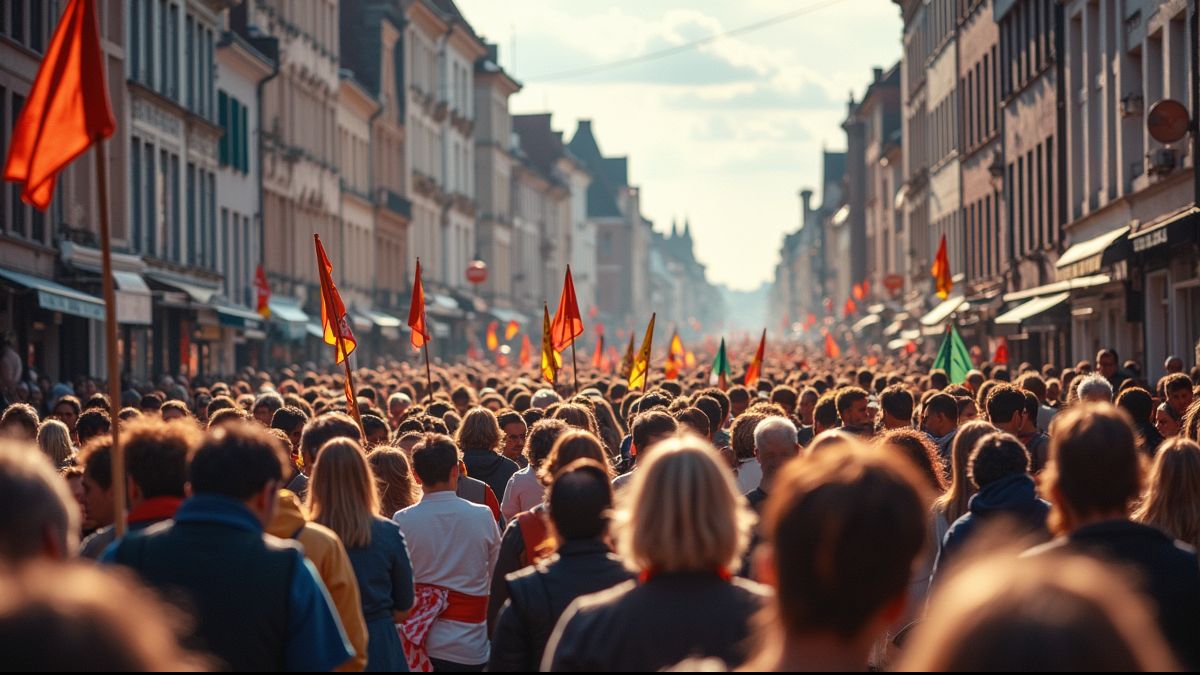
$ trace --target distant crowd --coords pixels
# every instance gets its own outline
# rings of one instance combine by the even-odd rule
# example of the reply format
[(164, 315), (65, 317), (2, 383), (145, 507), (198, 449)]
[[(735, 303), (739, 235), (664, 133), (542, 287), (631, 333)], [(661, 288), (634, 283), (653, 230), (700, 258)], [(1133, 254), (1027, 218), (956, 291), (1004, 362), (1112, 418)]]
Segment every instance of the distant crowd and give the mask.
[[(5, 378), (0, 423), (0, 652), (13, 670), (601, 671), (714, 670), (1192, 670), (1200, 668), (1200, 370), (1172, 357), (1155, 383), (1110, 349), (1072, 367), (981, 364), (960, 383), (921, 360), (810, 358), (797, 347), (768, 353), (764, 376), (748, 386), (715, 386), (704, 371), (634, 390), (610, 374), (581, 368), (575, 393), (569, 367), (554, 387), (531, 373), (479, 363), (437, 366), (428, 385), (424, 368), (398, 362), (355, 370), (352, 410), (341, 371), (305, 366), (195, 380), (168, 377), (110, 400), (91, 379), (59, 384)], [(117, 417), (126, 481), (114, 481), (111, 427)]]

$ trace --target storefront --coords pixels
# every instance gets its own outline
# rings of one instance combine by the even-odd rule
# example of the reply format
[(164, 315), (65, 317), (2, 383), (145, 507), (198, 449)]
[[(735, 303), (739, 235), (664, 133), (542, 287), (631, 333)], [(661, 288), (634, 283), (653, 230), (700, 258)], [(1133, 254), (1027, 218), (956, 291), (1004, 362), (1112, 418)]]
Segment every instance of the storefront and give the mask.
[(1092, 360), (1101, 348), (1114, 348), (1122, 359), (1143, 359), (1140, 313), (1131, 311), (1137, 300), (1131, 300), (1131, 288), (1128, 270), (1128, 259), (1130, 255), (1129, 226), (1125, 225), (1101, 233), (1073, 244), (1059, 258), (1055, 266), (1058, 281), (1074, 283), (1069, 291), (1070, 347), (1069, 361)]
[(267, 331), (268, 335), (267, 348), (268, 360), (271, 365), (290, 365), (302, 360), (305, 353), (305, 343), (308, 332), (307, 326), (313, 321), (303, 308), (301, 301), (295, 298), (277, 295), (271, 295), (268, 306), (271, 313)]
[(203, 279), (177, 272), (160, 269), (147, 269), (146, 276), (154, 288), (153, 321), (153, 345), (148, 355), (149, 370), (156, 378), (164, 374), (177, 374), (189, 377), (220, 372), (223, 356), (213, 356), (226, 348), (226, 341), (233, 339), (221, 329), (220, 320), (211, 303), (218, 290), (216, 280)]
[(1200, 342), (1200, 249), (1197, 232), (1200, 228), (1200, 208), (1189, 207), (1137, 228), (1130, 236), (1132, 247), (1131, 280), (1134, 291), (1130, 296), (1134, 311), (1143, 317), (1144, 327), (1146, 375), (1153, 381), (1164, 374), (1163, 366), (1167, 356), (1180, 356), (1187, 364), (1195, 363)]
[[(47, 279), (7, 269), (0, 269), (0, 325), (6, 333), (10, 332), (25, 367), (54, 382), (62, 378), (85, 374), (105, 373), (103, 357), (105, 308), (100, 298)], [(80, 336), (86, 336), (90, 349), (76, 349)]]
[[(1094, 275), (1059, 282), (1003, 295), (1004, 310), (993, 322), (993, 337), (1007, 337), (1010, 353), (1010, 364), (1026, 362), (1039, 366), (1045, 363), (1053, 363), (1063, 367), (1074, 364), (1070, 354), (1079, 348), (1073, 348), (1069, 336), (1078, 334), (1078, 316), (1090, 316), (1093, 312), (1085, 310), (1077, 315), (1074, 309), (1076, 303), (1089, 308), (1092, 296), (1105, 297), (1103, 289), (1111, 286), (1112, 278), (1107, 275)], [(1109, 332), (1087, 328), (1087, 334), (1109, 335)], [(1098, 311), (1099, 316), (1107, 315), (1104, 311)]]

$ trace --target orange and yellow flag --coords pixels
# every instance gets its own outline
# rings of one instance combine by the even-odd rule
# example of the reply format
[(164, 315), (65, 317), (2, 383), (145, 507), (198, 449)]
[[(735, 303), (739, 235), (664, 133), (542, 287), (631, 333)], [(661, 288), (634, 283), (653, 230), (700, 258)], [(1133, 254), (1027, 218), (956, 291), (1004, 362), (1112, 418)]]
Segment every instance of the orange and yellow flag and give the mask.
[(497, 334), (498, 324), (497, 320), (489, 323), (487, 328), (486, 341), (487, 349), (490, 351), (496, 351), (499, 346), (499, 342)]
[(553, 346), (550, 318), (548, 312), (548, 307), (544, 305), (544, 316), (541, 361), (541, 371), (546, 380), (552, 384), (556, 383), (558, 370), (562, 367), (561, 357)]
[(825, 340), (824, 351), (827, 358), (835, 359), (841, 357), (841, 350), (839, 346), (831, 333), (826, 333)]
[(765, 355), (765, 341), (766, 331), (764, 328), (756, 354), (745, 375), (743, 384), (747, 387), (754, 387), (757, 383), (760, 377)]
[(634, 337), (631, 332), (628, 346), (621, 362), (621, 369), (620, 373), (621, 377), (627, 380), (631, 377), (635, 357), (634, 348)]
[(953, 286), (952, 276), (949, 263), (946, 236), (943, 234), (941, 238), (940, 245), (934, 262), (931, 271), (935, 281), (936, 291), (938, 297), (944, 300), (948, 298)]
[(629, 389), (633, 390), (646, 388), (650, 365), (654, 326), (656, 318), (656, 312), (652, 316), (646, 331), (642, 345), (633, 363), (628, 382)]
[(410, 304), (410, 311), (407, 324), (411, 329), (410, 343), (414, 348), (419, 349), (426, 345), (430, 340), (430, 335), (425, 316), (425, 299), (421, 274), (420, 258), (416, 262), (416, 271), (412, 297)]
[(674, 331), (669, 347), (666, 363), (664, 369), (665, 379), (670, 380), (678, 379), (680, 371), (685, 359), (685, 351), (677, 332), (678, 331)]
[(563, 289), (556, 312), (551, 325), (552, 346), (555, 351), (562, 352), (569, 346), (573, 344), (574, 339), (583, 333), (584, 328), (577, 301), (571, 272), (568, 264), (565, 276)]
[(508, 341), (513, 339), (517, 335), (520, 330), (520, 326), (518, 322), (514, 320), (510, 320), (506, 326), (505, 331), (505, 340)]
[(318, 235), (314, 235), (315, 249), (318, 263), (321, 292), (321, 310), (324, 342), (335, 347), (335, 360), (339, 365), (357, 348), (357, 341), (350, 327), (345, 307), (332, 278), (333, 265), (328, 258)]

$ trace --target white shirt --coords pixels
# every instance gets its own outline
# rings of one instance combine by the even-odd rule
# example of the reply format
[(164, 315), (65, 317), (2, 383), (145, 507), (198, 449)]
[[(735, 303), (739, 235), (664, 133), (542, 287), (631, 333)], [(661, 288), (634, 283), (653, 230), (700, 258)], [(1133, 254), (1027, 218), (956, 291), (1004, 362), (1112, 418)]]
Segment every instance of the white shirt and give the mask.
[(737, 478), (738, 490), (743, 495), (759, 487), (762, 480), (762, 472), (760, 464), (756, 458), (749, 458), (751, 459), (740, 460), (738, 465)]
[[(488, 596), (491, 578), (500, 546), (500, 534), (491, 509), (459, 498), (452, 492), (426, 493), (419, 503), (397, 512), (393, 517), (406, 539), (416, 584), (430, 584), (475, 596)], [(490, 651), (486, 622), (473, 624), (439, 619), (433, 625), (427, 638), (427, 649), (429, 657), (466, 665), (477, 665), (489, 661)]]
[(520, 513), (527, 511), (541, 504), (544, 499), (545, 487), (536, 476), (531, 465), (517, 471), (511, 476), (506, 486), (501, 506), (502, 514), (506, 520), (510, 520)]

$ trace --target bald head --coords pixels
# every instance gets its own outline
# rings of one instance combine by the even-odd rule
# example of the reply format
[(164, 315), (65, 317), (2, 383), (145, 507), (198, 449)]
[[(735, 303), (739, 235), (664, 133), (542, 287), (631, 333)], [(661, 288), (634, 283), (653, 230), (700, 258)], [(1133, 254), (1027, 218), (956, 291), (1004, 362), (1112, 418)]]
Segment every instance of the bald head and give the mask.
[(789, 419), (773, 415), (758, 423), (754, 431), (755, 454), (762, 469), (763, 483), (767, 484), (783, 464), (798, 454), (800, 449), (796, 427)]

